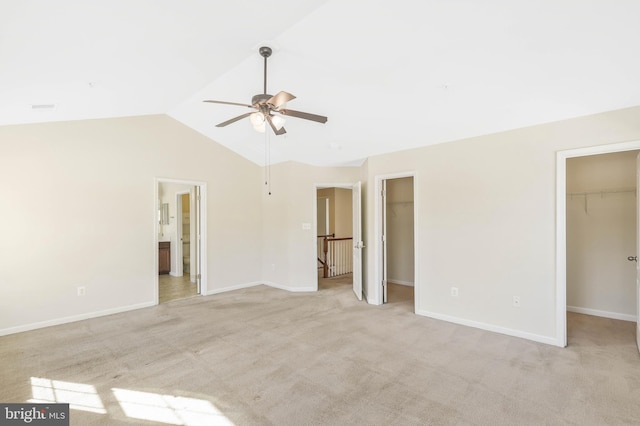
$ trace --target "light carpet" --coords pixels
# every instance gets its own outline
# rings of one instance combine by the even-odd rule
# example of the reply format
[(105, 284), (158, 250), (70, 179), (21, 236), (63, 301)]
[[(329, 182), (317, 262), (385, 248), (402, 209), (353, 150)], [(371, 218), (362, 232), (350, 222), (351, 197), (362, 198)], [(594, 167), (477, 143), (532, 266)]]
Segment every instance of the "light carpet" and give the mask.
[(356, 300), (349, 285), (340, 280), (324, 280), (320, 292), (299, 294), (261, 286), (205, 297), (195, 297), (135, 311), (7, 336), (0, 338), (0, 402), (22, 402), (35, 398), (72, 403), (71, 425), (153, 424), (318, 425), (600, 425), (640, 424), (640, 359), (634, 340), (634, 323), (572, 314), (568, 317), (570, 344), (564, 349), (414, 315), (411, 298), (377, 307)]

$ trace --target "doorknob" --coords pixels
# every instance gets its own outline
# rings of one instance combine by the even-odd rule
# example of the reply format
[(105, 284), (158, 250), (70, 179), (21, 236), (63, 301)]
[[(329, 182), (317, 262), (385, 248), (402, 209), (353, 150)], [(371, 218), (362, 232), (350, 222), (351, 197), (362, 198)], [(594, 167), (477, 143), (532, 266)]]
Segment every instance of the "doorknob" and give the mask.
[(637, 256), (630, 256), (626, 259), (629, 261), (633, 261), (637, 262)]

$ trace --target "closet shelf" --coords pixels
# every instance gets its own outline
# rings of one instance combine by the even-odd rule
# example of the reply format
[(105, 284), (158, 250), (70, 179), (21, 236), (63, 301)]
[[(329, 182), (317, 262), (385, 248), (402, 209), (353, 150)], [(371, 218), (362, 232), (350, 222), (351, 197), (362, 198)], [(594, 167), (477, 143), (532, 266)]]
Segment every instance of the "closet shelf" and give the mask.
[(579, 196), (598, 195), (602, 195), (622, 193), (635, 193), (637, 189), (633, 188), (622, 188), (618, 189), (608, 189), (597, 191), (573, 192), (569, 192), (566, 194), (568, 197)]

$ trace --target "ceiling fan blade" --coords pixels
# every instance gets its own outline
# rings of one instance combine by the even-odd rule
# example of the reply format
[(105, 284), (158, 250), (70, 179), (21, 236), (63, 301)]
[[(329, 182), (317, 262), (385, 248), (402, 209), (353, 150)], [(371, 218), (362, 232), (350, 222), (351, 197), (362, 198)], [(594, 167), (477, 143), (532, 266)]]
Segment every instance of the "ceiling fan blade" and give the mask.
[(277, 108), (285, 103), (290, 101), (296, 98), (295, 96), (289, 93), (284, 91), (281, 91), (269, 99), (266, 103), (272, 105), (276, 108)]
[(209, 100), (204, 100), (203, 102), (220, 104), (229, 105), (243, 106), (253, 108), (255, 107), (252, 105), (240, 103), (230, 102), (225, 101)]
[(247, 117), (254, 113), (250, 112), (249, 112), (233, 118), (221, 123), (215, 126), (218, 127), (224, 127), (235, 122)]
[(326, 123), (328, 119), (327, 117), (319, 115), (298, 111), (287, 109), (282, 109), (278, 111), (278, 112), (284, 115), (313, 121), (321, 123)]
[(281, 135), (286, 133), (286, 131), (283, 126), (278, 130), (275, 126), (270, 115), (265, 115), (266, 119), (273, 131), (276, 135)]

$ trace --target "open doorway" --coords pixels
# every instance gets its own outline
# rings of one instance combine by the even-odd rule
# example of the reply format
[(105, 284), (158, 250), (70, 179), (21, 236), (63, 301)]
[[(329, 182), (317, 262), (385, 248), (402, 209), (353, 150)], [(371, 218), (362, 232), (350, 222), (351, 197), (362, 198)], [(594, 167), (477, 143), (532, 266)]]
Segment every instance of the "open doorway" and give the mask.
[(318, 290), (324, 290), (353, 285), (353, 205), (352, 201), (353, 195), (351, 186), (317, 186), (316, 191), (316, 221)]
[[(569, 344), (581, 334), (591, 334), (597, 327), (606, 326), (609, 330), (606, 334), (609, 340), (614, 333), (626, 334), (629, 342), (634, 341), (634, 331), (632, 325), (636, 320), (637, 305), (636, 290), (636, 265), (633, 260), (637, 254), (636, 243), (636, 158), (639, 151), (632, 150), (619, 152), (568, 158), (566, 164), (567, 316), (567, 328)], [(587, 315), (601, 319), (585, 318), (581, 315)], [(607, 318), (614, 321), (605, 321), (601, 318)]]
[(204, 269), (204, 263), (200, 260), (205, 258), (206, 246), (206, 239), (201, 238), (206, 220), (206, 205), (203, 201), (205, 190), (204, 184), (197, 182), (170, 180), (157, 180), (157, 197), (159, 209), (156, 236), (158, 251), (158, 262), (157, 303), (161, 303), (195, 296), (201, 294), (206, 294), (206, 277)]
[(381, 270), (382, 298), (383, 303), (404, 304), (415, 313), (415, 254), (414, 239), (415, 231), (414, 210), (414, 176), (407, 176), (384, 179), (380, 180), (381, 190), (380, 208), (381, 256), (380, 266)]
[[(557, 276), (556, 311), (557, 346), (567, 346), (569, 331), (568, 322), (581, 318), (582, 325), (616, 322), (623, 327), (627, 327), (629, 332), (623, 332), (625, 343), (640, 347), (640, 334), (638, 324), (639, 291), (638, 286), (640, 274), (637, 263), (638, 217), (637, 204), (633, 213), (622, 213), (614, 207), (630, 203), (630, 198), (637, 203), (638, 172), (640, 168), (637, 158), (629, 168), (612, 167), (601, 162), (615, 162), (635, 154), (626, 152), (640, 150), (640, 141), (629, 142), (563, 151), (557, 152), (556, 195), (556, 211), (557, 215), (556, 242)], [(609, 258), (618, 264), (613, 266), (614, 275), (623, 277), (628, 268), (636, 274), (630, 278), (633, 284), (632, 291), (620, 289), (609, 293), (601, 283), (608, 282), (610, 277), (597, 272), (595, 277), (585, 277), (584, 270), (592, 266), (584, 263), (593, 260), (594, 256)], [(621, 233), (636, 240), (632, 247), (618, 238), (613, 238), (615, 249), (603, 254), (602, 249), (606, 240)], [(628, 216), (623, 222), (635, 221), (635, 231), (618, 223), (604, 222), (603, 218), (614, 215)], [(621, 302), (620, 297), (631, 297), (635, 312), (635, 317)], [(615, 177), (618, 183), (610, 181), (610, 176), (602, 178), (604, 174), (622, 175), (627, 174), (635, 177), (635, 181), (629, 187), (629, 179), (621, 176)], [(606, 223), (590, 224), (602, 228), (585, 230), (579, 222), (595, 221)], [(591, 240), (584, 245), (593, 247), (580, 248), (581, 240)], [(606, 337), (615, 334), (605, 330), (601, 335)], [(601, 185), (596, 189), (587, 189), (587, 185)], [(576, 182), (582, 182), (584, 189), (578, 187)], [(577, 161), (584, 157), (584, 165)], [(632, 339), (635, 328), (636, 339)], [(595, 297), (589, 292), (597, 292)], [(582, 328), (580, 335), (586, 334)], [(627, 164), (632, 159), (626, 158)], [(626, 253), (629, 249), (634, 253)]]

